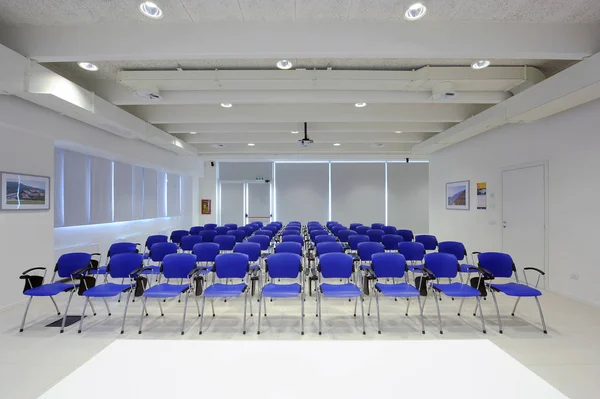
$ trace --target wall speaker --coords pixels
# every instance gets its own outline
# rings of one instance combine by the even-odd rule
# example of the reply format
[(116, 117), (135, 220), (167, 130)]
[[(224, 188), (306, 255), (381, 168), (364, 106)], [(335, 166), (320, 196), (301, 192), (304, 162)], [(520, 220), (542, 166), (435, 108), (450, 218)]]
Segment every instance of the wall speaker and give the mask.
[(210, 162), (212, 168), (213, 167), (215, 166), (215, 162), (213, 161)]

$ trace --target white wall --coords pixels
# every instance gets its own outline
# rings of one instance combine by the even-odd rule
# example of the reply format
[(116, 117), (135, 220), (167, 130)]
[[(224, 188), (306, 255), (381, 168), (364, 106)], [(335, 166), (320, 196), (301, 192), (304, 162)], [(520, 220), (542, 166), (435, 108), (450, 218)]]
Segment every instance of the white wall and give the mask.
[[(218, 208), (216, 186), (217, 188), (217, 165), (215, 161), (215, 166), (211, 166), (211, 162), (205, 162), (204, 167), (204, 176), (198, 179), (199, 191), (199, 198), (195, 204), (195, 208), (198, 212), (198, 224), (203, 225), (209, 223), (217, 223), (217, 216)], [(201, 215), (201, 199), (208, 199), (212, 201), (212, 211), (210, 215)]]
[[(455, 239), (465, 243), (469, 251), (502, 250), (501, 189), (501, 170), (505, 167), (547, 160), (549, 165), (549, 267), (548, 274), (549, 290), (600, 306), (600, 291), (597, 286), (600, 276), (596, 246), (599, 238), (600, 212), (598, 212), (600, 157), (597, 152), (600, 147), (600, 101), (595, 101), (533, 123), (507, 125), (434, 153), (430, 157), (430, 231), (441, 240)], [(445, 209), (445, 183), (459, 180), (471, 180), (471, 211), (450, 211)], [(476, 210), (476, 182), (487, 182), (488, 210)], [(572, 280), (568, 277), (574, 270), (579, 273), (579, 280)]]

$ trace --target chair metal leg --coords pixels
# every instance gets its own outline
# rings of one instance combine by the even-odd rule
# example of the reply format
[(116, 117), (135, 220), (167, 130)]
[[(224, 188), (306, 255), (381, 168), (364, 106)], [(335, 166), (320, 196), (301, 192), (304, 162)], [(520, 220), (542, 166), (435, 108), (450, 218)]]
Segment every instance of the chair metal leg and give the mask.
[(147, 313), (146, 309), (147, 299), (146, 297), (142, 297), (142, 304), (143, 302), (142, 311), (140, 316), (140, 320), (138, 334), (141, 334), (142, 332), (142, 328), (144, 313)]
[(61, 315), (61, 313), (53, 297), (49, 297), (52, 302), (53, 303), (57, 313), (57, 315)]
[(407, 307), (405, 312), (405, 316), (408, 316), (408, 313), (410, 305), (410, 298), (407, 298)]
[(377, 290), (375, 290), (376, 307), (377, 315), (378, 330), (378, 334), (381, 334), (380, 312), (379, 301), (379, 294)]
[(319, 290), (317, 290), (317, 312), (319, 328), (318, 333), (320, 335), (322, 335), (322, 329), (321, 310), (321, 295)]
[(540, 314), (544, 334), (547, 334), (547, 330), (544, 317), (542, 310), (541, 305), (539, 301), (538, 297), (534, 297), (536, 301)]
[(103, 300), (103, 301), (106, 307), (108, 314), (108, 316), (111, 316), (111, 313), (108, 303), (104, 297)]
[(33, 298), (33, 296), (30, 296), (30, 297), (26, 306), (26, 308), (23, 317), (20, 329), (20, 332), (23, 332), (25, 322), (28, 311)]
[[(353, 313), (354, 317), (356, 317), (356, 313), (358, 301), (358, 297), (357, 296), (355, 300), (354, 315)], [(362, 300), (362, 297), (361, 298)]]
[[(121, 331), (120, 333), (122, 334), (124, 333), (124, 329), (127, 312), (132, 289), (128, 290), (128, 293), (126, 301), (126, 305), (124, 310), (122, 322)], [(144, 312), (144, 306), (142, 309), (142, 312)]]
[(461, 315), (461, 311), (464, 303), (465, 298), (462, 298), (460, 303), (459, 308), (457, 315), (459, 316)]
[[(262, 292), (261, 292), (258, 299), (259, 303), (258, 321), (257, 330), (257, 335), (260, 335), (260, 331), (261, 315), (262, 311), (261, 313), (262, 308), (261, 306), (263, 302), (262, 299), (263, 299)], [(266, 303), (265, 305), (265, 310), (266, 308)], [(265, 317), (266, 315), (266, 310), (265, 312)]]
[(422, 334), (425, 334), (424, 326), (423, 311), (423, 307), (421, 303), (420, 296), (417, 296), (418, 303), (420, 311), (420, 316), (422, 328)]
[[(214, 301), (214, 299), (210, 299), (212, 300), (209, 302), (211, 302), (212, 316), (215, 317)], [(203, 312), (202, 313), (203, 315)]]
[(477, 303), (473, 312), (473, 316), (477, 316), (477, 312), (478, 306)]
[[(63, 316), (61, 328), (60, 333), (63, 333), (69, 308), (73, 295), (75, 292), (73, 289), (70, 293), (68, 301), (66, 307), (65, 312)], [(88, 300), (89, 302), (89, 297)]]
[[(433, 290), (434, 298), (434, 302), (435, 300), (438, 316), (439, 328), (440, 334), (443, 334), (442, 322), (441, 317), (439, 305), (438, 301), (437, 294), (436, 290)], [(439, 295), (441, 296), (441, 292)]]
[[(203, 294), (202, 304), (200, 314), (200, 327), (199, 334), (202, 334), (202, 327), (204, 316), (204, 310), (206, 299), (206, 298)], [(213, 308), (213, 317), (214, 315), (214, 306)]]
[[(252, 301), (252, 298), (250, 298), (249, 303), (250, 311), (250, 315), (252, 318), (253, 314)], [(260, 312), (260, 307), (259, 309), (259, 314)], [(262, 294), (262, 289), (261, 292)]]
[(162, 305), (160, 299), (158, 299), (157, 302), (161, 313), (161, 317), (164, 316), (164, 311), (163, 313)]
[(362, 294), (361, 294), (360, 298), (361, 308), (362, 319), (363, 331), (362, 330), (363, 335), (366, 335), (365, 321), (364, 302)]
[(86, 307), (87, 309), (88, 300), (87, 300), (83, 302), (85, 303), (84, 304), (80, 320), (79, 326), (78, 333), (81, 333), (82, 331), (83, 322), (85, 315)]
[(370, 316), (371, 310), (371, 305), (373, 296), (371, 294), (370, 296), (369, 303), (367, 312), (367, 316)]
[(479, 307), (481, 321), (482, 323), (482, 329), (484, 334), (486, 333), (485, 322), (483, 312), (482, 310), (480, 297), (476, 297), (477, 302), (477, 306)]
[(516, 301), (512, 312), (511, 315), (514, 316), (517, 308), (517, 306), (521, 298), (522, 297), (518, 297)]
[(185, 329), (185, 321), (187, 310), (188, 301), (189, 297), (189, 293), (191, 289), (192, 288), (188, 288), (187, 292), (186, 290), (185, 298), (184, 309), (182, 321), (181, 335), (184, 335)]
[[(301, 335), (304, 335), (304, 292), (302, 291), (300, 296), (301, 298)], [(260, 315), (259, 316), (260, 318)]]
[(97, 314), (94, 306), (89, 297), (88, 296), (87, 300), (89, 303), (92, 310), (94, 316), (98, 315)]
[(499, 333), (503, 335), (503, 331), (499, 309), (495, 293), (492, 289), (488, 290), (491, 292), (494, 302), (497, 314), (497, 317), (499, 325)]
[(196, 304), (198, 313), (198, 317), (200, 317), (201, 314), (200, 309), (200, 308), (197, 297), (198, 296), (194, 295), (194, 299)]
[(247, 313), (246, 309), (247, 307), (247, 303), (248, 289), (246, 289), (244, 297), (244, 311), (243, 330), (243, 334), (246, 334), (246, 319)]

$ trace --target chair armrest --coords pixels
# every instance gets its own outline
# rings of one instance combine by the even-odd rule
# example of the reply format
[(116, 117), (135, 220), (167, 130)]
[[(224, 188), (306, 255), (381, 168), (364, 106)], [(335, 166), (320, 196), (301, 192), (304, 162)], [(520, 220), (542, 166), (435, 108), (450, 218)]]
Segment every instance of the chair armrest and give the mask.
[(431, 270), (424, 266), (422, 267), (415, 267), (412, 269), (417, 270), (418, 270), (426, 274), (428, 279), (434, 279), (436, 278), (434, 274)]
[(533, 270), (537, 272), (543, 276), (545, 275), (545, 272), (537, 268), (533, 267), (526, 267), (522, 270), (526, 271), (529, 270)]
[(152, 268), (148, 267), (141, 267), (139, 268), (134, 270), (130, 273), (130, 277), (133, 278), (137, 278), (143, 271), (152, 270), (153, 270)]
[(188, 275), (188, 278), (191, 278), (198, 274), (200, 271), (200, 269), (198, 268), (193, 269)]
[(477, 272), (481, 275), (482, 275), (484, 279), (493, 279), (495, 278), (493, 274), (489, 271), (481, 267), (469, 267), (468, 270)]
[(72, 274), (71, 272), (71, 277), (74, 278), (83, 278), (87, 272), (94, 269), (95, 268), (91, 267), (88, 266), (75, 271)]
[(29, 273), (36, 270), (42, 270), (46, 271), (46, 268), (44, 267), (35, 267), (26, 270), (22, 272), (22, 274), (20, 278), (25, 278), (29, 276), (25, 276)]
[(474, 255), (478, 255), (482, 253), (479, 251), (475, 251), (470, 254)]

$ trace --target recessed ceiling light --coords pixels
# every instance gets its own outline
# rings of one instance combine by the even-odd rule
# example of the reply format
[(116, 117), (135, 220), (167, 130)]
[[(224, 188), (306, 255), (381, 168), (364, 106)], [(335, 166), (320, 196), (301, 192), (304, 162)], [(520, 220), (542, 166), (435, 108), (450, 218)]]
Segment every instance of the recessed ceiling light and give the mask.
[(300, 132), (298, 131), (291, 131), (292, 134), (297, 134)]
[(427, 11), (427, 9), (423, 4), (419, 3), (414, 3), (407, 9), (404, 15), (404, 18), (409, 21), (415, 21), (420, 19), (424, 17)]
[(248, 143), (247, 145), (251, 147), (255, 146), (255, 144), (253, 143)]
[(338, 143), (334, 143), (333, 146), (339, 146), (342, 144)]
[(198, 133), (194, 131), (192, 131), (191, 130), (190, 134), (194, 135)]
[(279, 69), (286, 70), (291, 69), (293, 66), (292, 62), (291, 62), (287, 60), (279, 60), (276, 65)]
[(78, 66), (88, 71), (98, 71), (98, 67), (94, 64), (87, 62), (78, 62)]
[(221, 103), (221, 106), (224, 108), (231, 108), (232, 106), (232, 104), (230, 103)]
[(486, 68), (487, 67), (490, 65), (490, 61), (488, 60), (481, 60), (474, 62), (471, 66), (472, 68), (477, 70)]
[(139, 6), (140, 11), (146, 16), (153, 19), (158, 19), (162, 18), (163, 14), (163, 13), (159, 6), (153, 2), (149, 1), (144, 1), (146, 2), (142, 2)]
[(398, 130), (394, 132), (397, 134), (399, 134), (404, 133), (402, 131)]
[(355, 107), (360, 108), (364, 107), (368, 104), (364, 102), (359, 102), (355, 104)]

